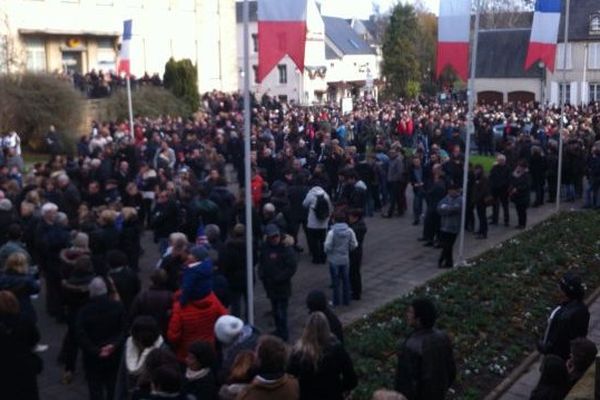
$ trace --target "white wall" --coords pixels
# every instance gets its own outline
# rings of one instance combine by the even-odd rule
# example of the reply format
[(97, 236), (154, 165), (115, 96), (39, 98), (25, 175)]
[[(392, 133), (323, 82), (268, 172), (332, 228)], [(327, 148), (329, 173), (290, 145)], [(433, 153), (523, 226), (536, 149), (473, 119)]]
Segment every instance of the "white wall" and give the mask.
[(0, 15), (5, 12), (14, 35), (20, 30), (37, 31), (55, 34), (109, 36), (121, 36), (123, 20), (132, 18), (133, 22), (133, 36), (131, 46), (131, 66), (133, 74), (140, 76), (145, 72), (163, 74), (166, 61), (171, 57), (191, 59), (199, 64), (199, 91), (216, 89), (229, 91), (237, 89), (237, 75), (235, 29), (235, 0), (111, 0), (37, 0), (0, 0)]
[[(503, 93), (503, 97), (504, 101), (507, 101), (509, 92), (524, 91), (534, 93), (536, 101), (539, 101), (541, 97), (541, 91), (542, 83), (540, 79), (530, 78), (524, 78), (526, 79), (518, 78), (512, 79), (508, 78), (504, 79), (491, 79), (479, 78), (475, 80), (475, 92), (477, 93), (487, 91), (494, 91)], [(546, 97), (550, 95), (547, 93)]]

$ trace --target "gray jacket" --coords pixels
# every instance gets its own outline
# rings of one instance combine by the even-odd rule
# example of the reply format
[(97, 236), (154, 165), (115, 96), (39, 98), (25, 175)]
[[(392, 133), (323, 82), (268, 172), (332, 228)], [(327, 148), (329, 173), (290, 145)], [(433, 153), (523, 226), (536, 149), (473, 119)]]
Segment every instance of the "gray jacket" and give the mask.
[(404, 178), (404, 159), (402, 155), (399, 154), (394, 157), (390, 158), (388, 167), (387, 176), (387, 182), (401, 182)]
[(349, 255), (350, 251), (356, 248), (358, 244), (354, 231), (345, 223), (337, 223), (332, 226), (327, 235), (324, 246), (329, 263), (336, 265), (349, 265)]
[(440, 230), (443, 232), (458, 234), (460, 230), (460, 226), (462, 203), (462, 196), (460, 195), (454, 197), (447, 195), (438, 203), (437, 210), (441, 218), (441, 223)]

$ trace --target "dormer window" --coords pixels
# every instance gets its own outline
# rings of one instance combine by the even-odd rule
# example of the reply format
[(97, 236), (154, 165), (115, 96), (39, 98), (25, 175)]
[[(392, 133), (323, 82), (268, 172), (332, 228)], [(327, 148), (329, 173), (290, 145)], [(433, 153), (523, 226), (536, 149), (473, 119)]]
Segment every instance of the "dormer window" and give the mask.
[(591, 18), (590, 19), (590, 34), (593, 35), (600, 35), (600, 12), (598, 13), (592, 14)]

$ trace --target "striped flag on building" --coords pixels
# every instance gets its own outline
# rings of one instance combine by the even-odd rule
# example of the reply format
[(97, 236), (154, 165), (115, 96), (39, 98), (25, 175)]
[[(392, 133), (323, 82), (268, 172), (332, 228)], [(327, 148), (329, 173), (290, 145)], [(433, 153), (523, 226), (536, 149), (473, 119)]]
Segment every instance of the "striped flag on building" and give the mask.
[(132, 20), (125, 20), (120, 52), (119, 57), (118, 70), (118, 74), (125, 73), (126, 77), (130, 75), (130, 45), (132, 34)]
[(533, 64), (539, 61), (543, 61), (548, 69), (553, 73), (555, 66), (555, 60), (561, 14), (561, 0), (537, 0), (536, 2), (533, 23), (527, 57), (525, 63), (525, 70), (529, 69)]
[(464, 81), (468, 81), (469, 65), (469, 49), (470, 29), (471, 7), (471, 0), (444, 0), (440, 2), (440, 10), (438, 28), (437, 64), (436, 73), (438, 78), (447, 66), (452, 67), (460, 78)]

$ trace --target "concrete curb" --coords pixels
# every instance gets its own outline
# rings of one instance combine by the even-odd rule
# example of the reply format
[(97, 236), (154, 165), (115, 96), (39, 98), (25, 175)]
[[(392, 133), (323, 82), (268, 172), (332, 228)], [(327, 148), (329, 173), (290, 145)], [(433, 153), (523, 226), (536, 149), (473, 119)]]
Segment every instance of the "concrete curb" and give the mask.
[[(529, 368), (533, 364), (539, 359), (541, 355), (537, 350), (528, 355), (522, 363), (518, 366), (498, 385), (483, 399), (486, 400), (497, 400), (515, 384), (518, 380)], [(589, 307), (600, 295), (600, 286), (583, 302)]]

